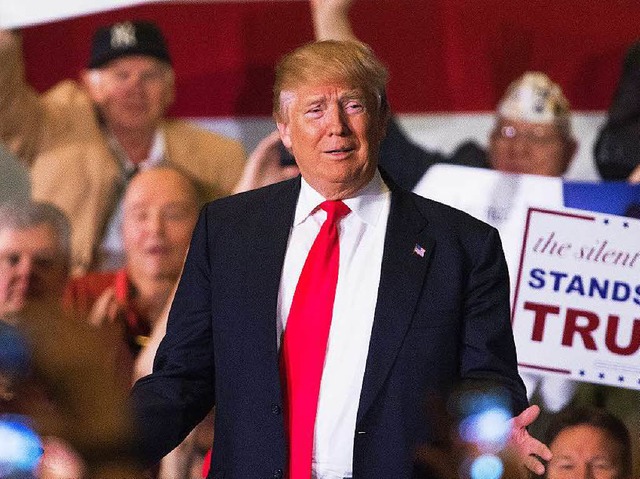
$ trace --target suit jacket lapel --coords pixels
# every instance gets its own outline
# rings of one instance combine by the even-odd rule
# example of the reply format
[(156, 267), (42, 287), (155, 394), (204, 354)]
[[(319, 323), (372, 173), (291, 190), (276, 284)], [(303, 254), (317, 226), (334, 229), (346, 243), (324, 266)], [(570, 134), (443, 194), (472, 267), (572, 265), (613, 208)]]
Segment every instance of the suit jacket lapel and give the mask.
[(421, 291), (435, 241), (426, 231), (427, 221), (417, 208), (410, 194), (391, 185), (392, 192), (391, 203), (382, 262), (381, 276), (375, 315), (361, 394), (357, 419), (359, 423), (371, 405), (390, 371), (411, 322)]
[(277, 302), (283, 263), (300, 187), (300, 178), (282, 184), (280, 188), (274, 189), (269, 197), (262, 199), (270, 206), (267, 210), (261, 205), (255, 205), (260, 217), (249, 225), (246, 260), (246, 275), (251, 293), (246, 299), (246, 306), (250, 317), (261, 318), (260, 323), (253, 325), (254, 330), (247, 333), (254, 336), (255, 347), (269, 347), (268, 355), (274, 360), (268, 365), (262, 365), (269, 368), (269, 373), (278, 373), (277, 336), (276, 320), (277, 316)]

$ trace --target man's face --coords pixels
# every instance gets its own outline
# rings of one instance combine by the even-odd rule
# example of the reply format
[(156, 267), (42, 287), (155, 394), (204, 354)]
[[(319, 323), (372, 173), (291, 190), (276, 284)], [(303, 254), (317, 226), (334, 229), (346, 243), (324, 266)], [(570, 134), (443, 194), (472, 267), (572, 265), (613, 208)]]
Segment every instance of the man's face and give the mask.
[(171, 69), (168, 65), (154, 58), (140, 55), (123, 57), (109, 62), (106, 66), (88, 73), (85, 83), (92, 99), (99, 107), (109, 127), (116, 129), (128, 129), (133, 130), (155, 128), (158, 122), (164, 115), (167, 108), (173, 100), (173, 79)]
[(191, 185), (177, 172), (165, 169), (144, 171), (132, 180), (126, 192), (123, 205), (124, 213), (122, 230), (124, 247), (127, 260), (127, 269), (133, 279), (174, 280), (178, 278), (197, 217), (197, 201)]
[(338, 82), (319, 82), (315, 84), (301, 86), (283, 94), (284, 102), (283, 120), (278, 122), (278, 128), (284, 145), (292, 151), (302, 175), (309, 184), (327, 199), (338, 199), (352, 197), (372, 178), (376, 168), (379, 145), (383, 135), (384, 123), (378, 112), (377, 100), (371, 95), (366, 95), (362, 89)]
[(565, 137), (557, 126), (552, 124), (540, 124), (500, 118), (490, 137), (490, 144), (489, 149), (491, 166), (498, 171), (525, 174), (532, 174), (550, 176), (560, 176), (566, 171), (575, 151), (575, 144), (572, 140)]
[(550, 445), (553, 456), (547, 467), (547, 479), (624, 479), (622, 475), (622, 452), (619, 444), (610, 437), (602, 429), (587, 425), (577, 425), (562, 430)]
[(39, 300), (56, 301), (60, 300), (67, 280), (67, 259), (64, 253), (59, 250), (58, 238), (52, 227), (46, 224), (43, 224), (24, 229), (13, 229), (7, 228), (0, 230), (0, 317), (13, 313), (19, 313), (30, 301)]

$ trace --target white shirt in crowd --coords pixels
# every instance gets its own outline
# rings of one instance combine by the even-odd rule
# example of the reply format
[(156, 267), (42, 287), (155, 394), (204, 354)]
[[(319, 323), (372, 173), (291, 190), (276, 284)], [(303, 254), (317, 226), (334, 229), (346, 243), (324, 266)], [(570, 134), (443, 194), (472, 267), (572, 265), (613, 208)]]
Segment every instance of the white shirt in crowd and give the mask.
[(123, 202), (124, 192), (129, 181), (136, 171), (141, 171), (160, 166), (165, 162), (166, 150), (166, 144), (164, 134), (161, 129), (157, 129), (153, 141), (148, 157), (136, 165), (131, 161), (113, 136), (108, 136), (110, 147), (119, 162), (123, 177), (125, 180), (116, 205), (107, 223), (101, 244), (99, 249), (97, 269), (107, 271), (118, 269), (125, 265), (125, 256), (121, 230), (123, 219)]

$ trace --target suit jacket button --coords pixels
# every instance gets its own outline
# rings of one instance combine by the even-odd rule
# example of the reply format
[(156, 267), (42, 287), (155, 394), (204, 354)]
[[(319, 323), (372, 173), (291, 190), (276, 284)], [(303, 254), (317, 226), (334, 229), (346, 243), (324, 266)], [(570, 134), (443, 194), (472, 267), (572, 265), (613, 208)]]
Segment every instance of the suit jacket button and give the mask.
[(272, 474), (273, 479), (282, 479), (283, 475), (283, 470), (281, 469), (276, 469), (275, 471), (274, 469), (273, 476)]
[(273, 403), (275, 404), (272, 404), (271, 411), (274, 415), (278, 415), (281, 414), (282, 410), (281, 406), (277, 404)]

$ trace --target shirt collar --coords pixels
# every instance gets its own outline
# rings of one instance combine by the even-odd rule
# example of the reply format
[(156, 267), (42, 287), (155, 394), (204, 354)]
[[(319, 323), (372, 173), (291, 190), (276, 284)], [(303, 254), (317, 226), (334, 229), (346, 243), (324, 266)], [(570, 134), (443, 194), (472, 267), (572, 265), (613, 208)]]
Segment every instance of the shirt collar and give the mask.
[(130, 160), (115, 137), (109, 131), (108, 136), (108, 142), (112, 151), (120, 162), (121, 167), (125, 173), (129, 174), (137, 170), (143, 170), (158, 166), (163, 163), (165, 158), (166, 142), (163, 130), (158, 127), (155, 132), (152, 144), (147, 159), (136, 165)]
[[(375, 226), (379, 220), (386, 198), (390, 193), (389, 187), (385, 184), (377, 168), (373, 177), (367, 185), (354, 197), (343, 200), (353, 213), (361, 219), (364, 223)], [(301, 188), (296, 209), (294, 220), (294, 226), (301, 224), (308, 218), (314, 214), (320, 204), (326, 200), (322, 195), (315, 190), (302, 177), (301, 182)]]

